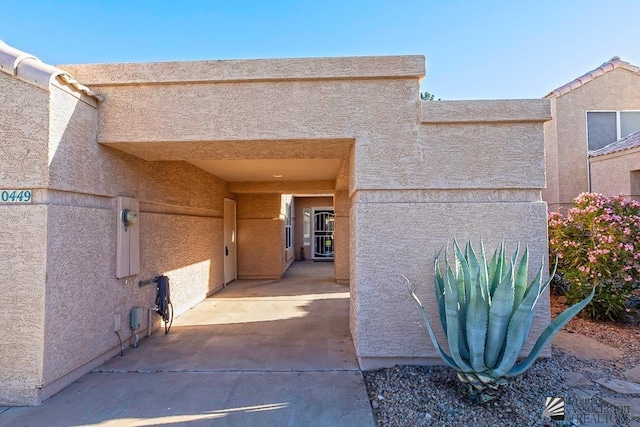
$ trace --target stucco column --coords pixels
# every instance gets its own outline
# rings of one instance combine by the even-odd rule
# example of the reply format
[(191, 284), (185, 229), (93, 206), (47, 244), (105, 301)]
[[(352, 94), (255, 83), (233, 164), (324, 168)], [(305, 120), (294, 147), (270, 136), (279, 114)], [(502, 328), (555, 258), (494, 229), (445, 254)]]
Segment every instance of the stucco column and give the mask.
[(350, 256), (349, 252), (350, 238), (350, 222), (349, 217), (350, 201), (348, 191), (336, 191), (334, 195), (334, 211), (335, 215), (334, 232), (335, 252), (334, 265), (336, 282), (340, 284), (349, 284)]
[(43, 352), (45, 313), (47, 240), (47, 207), (40, 204), (24, 206), (0, 206), (0, 220), (2, 224), (7, 224), (0, 243), (0, 304), (4, 307), (0, 311), (0, 320), (3, 326), (3, 341), (0, 352), (0, 405), (35, 405), (41, 402), (41, 392), (43, 377)]

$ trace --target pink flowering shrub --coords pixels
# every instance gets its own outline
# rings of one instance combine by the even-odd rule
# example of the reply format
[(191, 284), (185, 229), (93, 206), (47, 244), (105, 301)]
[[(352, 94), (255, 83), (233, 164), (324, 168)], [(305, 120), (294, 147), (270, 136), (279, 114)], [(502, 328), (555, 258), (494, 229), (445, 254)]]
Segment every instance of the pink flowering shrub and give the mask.
[(595, 297), (585, 310), (592, 318), (605, 320), (624, 321), (628, 310), (627, 304), (640, 287), (640, 202), (626, 200), (620, 196), (611, 198), (595, 193), (582, 193), (575, 200), (576, 206), (570, 209), (565, 216), (552, 211), (548, 217), (550, 252), (552, 261), (558, 258), (558, 270), (571, 284), (566, 296), (572, 304), (587, 296), (593, 286), (598, 286)]

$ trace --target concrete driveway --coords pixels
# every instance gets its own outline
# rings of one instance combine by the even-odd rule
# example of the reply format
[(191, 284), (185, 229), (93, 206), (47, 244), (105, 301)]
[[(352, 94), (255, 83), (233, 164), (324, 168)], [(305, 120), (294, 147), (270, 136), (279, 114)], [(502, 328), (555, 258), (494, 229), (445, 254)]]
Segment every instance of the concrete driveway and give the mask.
[(139, 348), (126, 350), (124, 357), (117, 357), (82, 378), (38, 407), (0, 408), (0, 425), (23, 426), (117, 425), (270, 426), (371, 426), (375, 425), (349, 331), (349, 288), (333, 283), (333, 263), (295, 263), (281, 281), (237, 281), (176, 319), (169, 335), (157, 332), (149, 338), (141, 340)]

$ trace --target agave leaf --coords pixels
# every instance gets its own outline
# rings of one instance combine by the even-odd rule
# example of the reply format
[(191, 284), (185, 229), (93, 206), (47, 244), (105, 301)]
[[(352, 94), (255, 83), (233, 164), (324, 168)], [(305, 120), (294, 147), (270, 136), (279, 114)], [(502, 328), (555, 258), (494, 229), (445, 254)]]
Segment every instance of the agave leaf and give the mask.
[(514, 276), (515, 277), (515, 269), (517, 265), (517, 261), (519, 256), (520, 247), (520, 243), (519, 242), (514, 253), (512, 257), (510, 266), (514, 270), (512, 273)]
[(445, 309), (444, 292), (444, 279), (441, 272), (439, 263), (439, 259), (440, 253), (436, 255), (434, 268), (435, 272), (435, 286), (436, 300), (438, 304), (438, 309), (441, 325), (446, 337), (447, 334), (446, 317)]
[[(538, 293), (533, 304), (534, 309), (540, 297), (543, 293), (552, 280), (556, 270), (557, 264), (552, 273), (547, 279), (545, 283), (542, 285), (541, 273), (543, 269), (544, 265), (544, 260), (541, 264), (541, 269), (540, 273), (536, 277), (537, 281), (532, 282), (530, 288), (534, 294)], [(526, 329), (526, 334), (527, 336), (534, 318), (534, 313), (533, 308), (527, 320)], [(537, 284), (537, 286), (533, 285)]]
[(489, 269), (486, 258), (485, 251), (482, 239), (480, 241), (480, 279), (484, 285), (482, 288), (483, 292), (483, 296), (486, 301), (490, 305), (491, 301), (490, 300), (490, 292), (489, 285), (490, 281), (489, 277)]
[(482, 291), (482, 289), (478, 287), (480, 266), (479, 265), (472, 248), (470, 246), (470, 241), (468, 241), (466, 246), (464, 255), (468, 268), (465, 272), (465, 284), (467, 303), (468, 304), (467, 311), (467, 315), (468, 317), (472, 309), (471, 305), (475, 294)]
[(513, 260), (518, 258), (520, 244), (517, 245), (516, 250), (509, 263), (509, 258), (507, 257), (505, 243), (503, 239), (501, 246), (501, 249), (504, 253), (503, 257), (502, 274), (500, 281), (507, 277), (508, 273), (510, 272), (512, 277), (515, 277), (515, 272), (516, 264)]
[(488, 275), (489, 295), (492, 296), (494, 291), (493, 284), (495, 278), (501, 276), (501, 268), (499, 264), (499, 251), (500, 250), (496, 249), (493, 254), (488, 266)]
[[(552, 272), (549, 276), (544, 284), (542, 284), (541, 273), (544, 266), (544, 260), (541, 264), (541, 268), (540, 272), (536, 277), (537, 281), (532, 282), (532, 286), (529, 287), (532, 289), (533, 294), (538, 294), (535, 298), (531, 312), (528, 318), (525, 331), (526, 331), (525, 335), (528, 335), (534, 317), (534, 313), (533, 309), (536, 305), (540, 297), (548, 286), (552, 280), (555, 274), (557, 266), (557, 261)], [(536, 282), (538, 286), (533, 286)]]
[(428, 317), (425, 309), (420, 300), (417, 296), (413, 290), (410, 282), (406, 276), (401, 276), (406, 280), (408, 289), (411, 295), (419, 307), (424, 321), (433, 344), (441, 358), (450, 366), (456, 370), (460, 370), (460, 369), (453, 359), (444, 351), (437, 340), (431, 324)]
[(467, 243), (465, 250), (465, 257), (470, 268), (470, 277), (477, 278), (479, 274), (481, 269), (480, 264), (471, 244), (470, 239)]
[(524, 254), (518, 265), (515, 276), (514, 281), (514, 304), (513, 313), (515, 313), (524, 297), (527, 287), (528, 263), (529, 253), (528, 246), (525, 249)]
[(505, 343), (505, 338), (512, 311), (514, 299), (514, 295), (512, 269), (508, 268), (506, 277), (500, 281), (494, 292), (489, 312), (489, 319), (485, 352), (485, 363), (488, 368), (494, 368)]
[[(504, 241), (502, 241), (501, 246), (494, 254), (495, 257), (497, 253), (497, 256), (495, 261), (496, 265), (491, 278), (490, 276), (490, 294), (492, 298), (498, 286), (508, 273), (509, 268), (506, 264), (506, 251)], [(493, 263), (493, 257), (492, 260)]]
[(495, 382), (496, 379), (492, 376), (488, 374), (486, 372), (484, 373), (476, 373), (475, 376), (484, 384), (490, 384), (494, 382)]
[(540, 281), (533, 281), (530, 287), (531, 291), (526, 295), (511, 317), (507, 333), (505, 350), (497, 367), (491, 371), (492, 375), (499, 378), (504, 376), (512, 369), (515, 364), (524, 344), (525, 340), (528, 335), (531, 323), (534, 313), (534, 308), (539, 297), (538, 289), (541, 287)]
[[(537, 274), (530, 284), (528, 288), (527, 288), (523, 297), (525, 299), (530, 292), (535, 292), (539, 294), (541, 293), (542, 285), (542, 275), (544, 268), (544, 260), (541, 264)], [(537, 284), (539, 285), (535, 287), (535, 291), (533, 288), (534, 288), (533, 284)]]
[(466, 306), (469, 302), (470, 293), (472, 285), (471, 269), (467, 260), (456, 241), (454, 239), (454, 244), (455, 256), (457, 261), (458, 275), (457, 280), (458, 278), (459, 291), (458, 289), (459, 297), (459, 301), (464, 300), (465, 305), (460, 308), (466, 312)]
[(469, 353), (467, 339), (467, 316), (469, 301), (470, 288), (472, 284), (469, 266), (456, 240), (454, 238), (454, 256), (456, 263), (457, 274), (458, 308), (458, 326), (460, 353), (465, 360), (469, 360)]
[[(555, 260), (554, 267), (545, 284), (539, 292), (541, 294), (551, 282), (556, 273), (558, 265), (558, 257), (556, 256)], [(542, 263), (544, 266), (544, 261)]]
[(473, 296), (473, 293), (478, 291), (482, 293), (482, 288), (477, 288), (477, 283), (479, 279), (480, 271), (480, 265), (478, 259), (472, 246), (470, 240), (468, 240), (465, 249), (465, 257), (467, 264), (469, 268), (469, 273), (466, 279), (467, 281), (467, 285), (466, 290), (467, 294), (467, 303), (470, 304)]
[(588, 304), (594, 296), (597, 286), (593, 288), (591, 293), (585, 299), (569, 308), (559, 315), (550, 323), (537, 340), (529, 355), (520, 363), (510, 370), (506, 376), (510, 377), (519, 375), (527, 370), (533, 363), (541, 350), (554, 335)]
[(474, 286), (467, 316), (467, 340), (470, 356), (470, 361), (471, 365), (476, 372), (483, 372), (487, 370), (484, 360), (485, 352), (485, 344), (489, 311), (489, 306), (483, 296), (481, 289), (483, 283), (478, 272)]
[(473, 370), (464, 359), (460, 351), (461, 344), (459, 337), (460, 337), (458, 317), (458, 292), (452, 287), (458, 285), (450, 265), (447, 265), (447, 276), (445, 280), (445, 303), (447, 323), (448, 332), (447, 337), (450, 349), (451, 356), (462, 372), (472, 372)]

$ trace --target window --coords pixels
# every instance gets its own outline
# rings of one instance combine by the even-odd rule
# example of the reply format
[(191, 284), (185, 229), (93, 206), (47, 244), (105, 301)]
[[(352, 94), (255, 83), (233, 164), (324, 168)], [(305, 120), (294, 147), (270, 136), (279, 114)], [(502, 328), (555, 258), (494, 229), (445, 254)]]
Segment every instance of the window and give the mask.
[(597, 150), (634, 132), (640, 130), (640, 111), (600, 111), (598, 112), (587, 112), (587, 128), (588, 150)]
[(290, 202), (285, 204), (285, 249), (288, 249), (292, 247), (292, 203)]
[(306, 207), (303, 211), (303, 246), (311, 246), (311, 209)]

